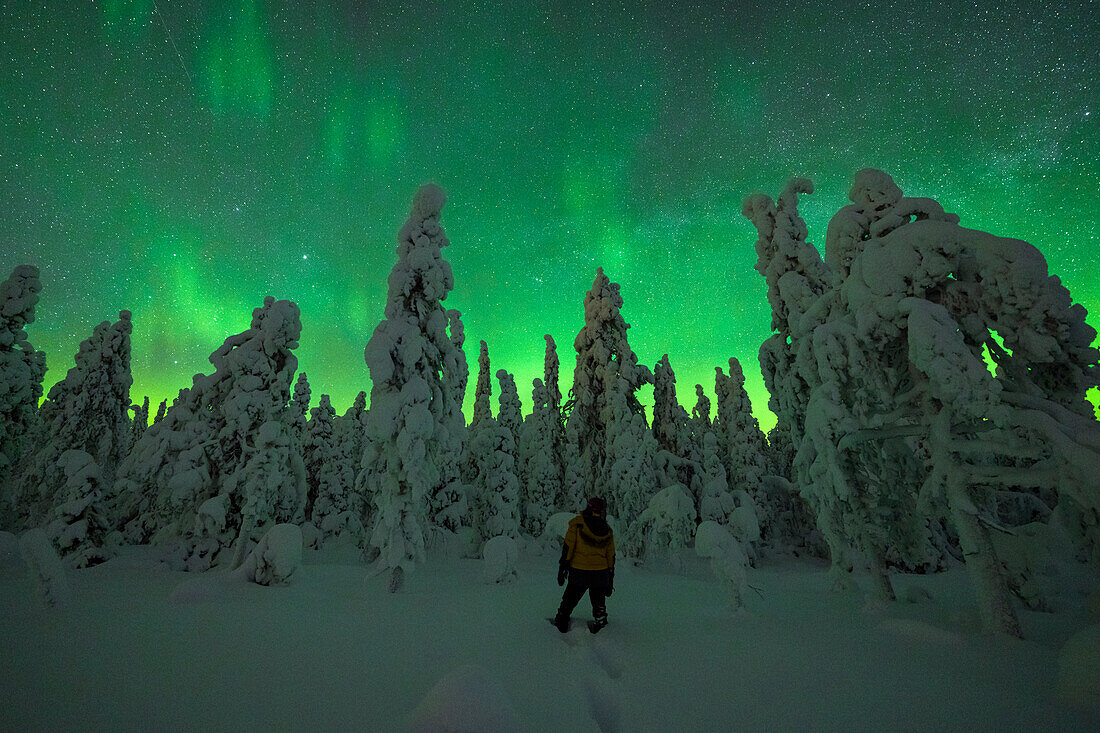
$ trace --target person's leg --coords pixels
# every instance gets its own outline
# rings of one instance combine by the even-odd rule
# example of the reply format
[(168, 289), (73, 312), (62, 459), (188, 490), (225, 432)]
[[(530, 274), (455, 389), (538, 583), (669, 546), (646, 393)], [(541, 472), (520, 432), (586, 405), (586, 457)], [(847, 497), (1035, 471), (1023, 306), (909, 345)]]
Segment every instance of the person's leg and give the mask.
[(589, 590), (589, 596), (591, 601), (593, 613), (593, 618), (597, 625), (601, 626), (605, 626), (608, 620), (607, 618), (606, 603), (608, 580), (606, 571), (601, 575), (594, 579)]
[(567, 630), (570, 616), (588, 588), (587, 576), (579, 571), (571, 570), (569, 576), (569, 580), (565, 589), (554, 623), (563, 631)]

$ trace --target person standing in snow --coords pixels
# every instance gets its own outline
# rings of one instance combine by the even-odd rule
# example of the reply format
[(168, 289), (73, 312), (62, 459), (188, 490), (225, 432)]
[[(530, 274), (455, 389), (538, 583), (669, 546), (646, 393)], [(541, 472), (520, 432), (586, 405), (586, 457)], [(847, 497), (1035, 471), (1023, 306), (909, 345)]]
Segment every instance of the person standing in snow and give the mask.
[(561, 604), (554, 619), (554, 624), (562, 634), (568, 631), (571, 613), (587, 591), (592, 605), (594, 622), (589, 625), (590, 630), (595, 632), (607, 625), (606, 597), (613, 593), (615, 551), (614, 534), (606, 520), (606, 500), (592, 496), (588, 501), (586, 509), (579, 515), (571, 520), (564, 538), (562, 555), (559, 564), (558, 583), (563, 586), (568, 578)]

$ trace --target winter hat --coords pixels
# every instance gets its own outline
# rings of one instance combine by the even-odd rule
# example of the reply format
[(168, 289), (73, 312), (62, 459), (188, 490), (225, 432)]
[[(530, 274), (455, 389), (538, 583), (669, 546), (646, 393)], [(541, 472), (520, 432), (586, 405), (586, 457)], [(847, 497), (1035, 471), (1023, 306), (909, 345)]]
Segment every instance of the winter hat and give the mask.
[(603, 498), (597, 497), (592, 497), (588, 499), (586, 510), (602, 515), (606, 510), (607, 503)]

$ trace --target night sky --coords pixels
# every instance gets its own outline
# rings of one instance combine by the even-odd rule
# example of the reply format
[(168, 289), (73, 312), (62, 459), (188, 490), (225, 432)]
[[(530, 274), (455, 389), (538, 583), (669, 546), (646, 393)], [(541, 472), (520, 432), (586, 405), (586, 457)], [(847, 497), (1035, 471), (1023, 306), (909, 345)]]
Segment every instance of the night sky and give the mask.
[(776, 196), (790, 175), (807, 175), (818, 188), (801, 206), (814, 242), (823, 247), (827, 220), (846, 200), (853, 172), (868, 165), (889, 171), (908, 195), (935, 197), (965, 225), (1038, 245), (1079, 302), (1100, 313), (1100, 140), (1096, 102), (1100, 43), (1097, 3), (1000, 2), (594, 3), (515, 1), (484, 3), (371, 2), (83, 0), (0, 3), (0, 278), (23, 261), (42, 267), (44, 291), (29, 338), (48, 358), (47, 386), (63, 376), (95, 323), (133, 310), (133, 398), (174, 396), (229, 334), (243, 330), (266, 294), (297, 301), (304, 317), (299, 365), (341, 412), (369, 381), (362, 350), (382, 314), (396, 238), (418, 184), (437, 181), (450, 197), (443, 216), (456, 285), (446, 304), (463, 312), (470, 369), (476, 370), (477, 341), (488, 341), (493, 367), (515, 372), (526, 413), (532, 377), (541, 373), (545, 332), (558, 342), (564, 389), (571, 383), (574, 341), (597, 265), (621, 286), (633, 349), (650, 366), (668, 352), (689, 410), (697, 381), (713, 392), (714, 368), (736, 355), (745, 365), (756, 413), (770, 426), (756, 352), (771, 330), (765, 283), (753, 269), (755, 230), (739, 215), (743, 197), (759, 190)]

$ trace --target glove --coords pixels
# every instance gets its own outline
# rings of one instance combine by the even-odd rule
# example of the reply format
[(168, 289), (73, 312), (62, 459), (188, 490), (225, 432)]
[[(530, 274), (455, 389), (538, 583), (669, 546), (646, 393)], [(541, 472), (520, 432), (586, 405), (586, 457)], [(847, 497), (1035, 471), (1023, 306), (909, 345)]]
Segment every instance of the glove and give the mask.
[(565, 583), (568, 575), (568, 565), (564, 563), (559, 563), (559, 569), (557, 579), (558, 585), (562, 587)]

